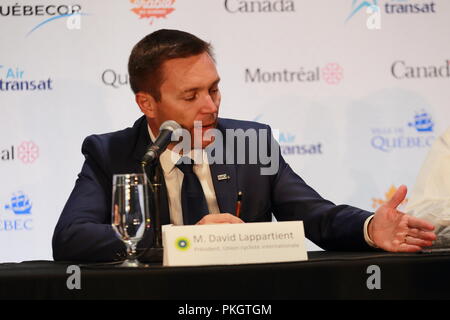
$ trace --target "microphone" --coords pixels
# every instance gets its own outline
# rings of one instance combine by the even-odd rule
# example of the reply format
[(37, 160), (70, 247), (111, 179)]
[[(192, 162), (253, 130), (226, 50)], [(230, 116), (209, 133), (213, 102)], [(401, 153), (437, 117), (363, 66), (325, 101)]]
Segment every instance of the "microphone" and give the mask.
[(176, 122), (172, 120), (166, 120), (160, 127), (160, 132), (154, 143), (148, 148), (141, 162), (142, 165), (145, 166), (150, 163), (157, 159), (160, 155), (167, 147), (171, 141), (171, 137), (174, 130), (181, 129), (181, 126)]

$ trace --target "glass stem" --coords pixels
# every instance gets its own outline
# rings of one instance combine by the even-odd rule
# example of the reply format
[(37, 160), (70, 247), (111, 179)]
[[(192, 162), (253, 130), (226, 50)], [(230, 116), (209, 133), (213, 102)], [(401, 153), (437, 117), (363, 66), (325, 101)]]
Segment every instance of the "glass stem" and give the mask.
[(131, 240), (127, 240), (129, 241), (126, 241), (127, 251), (127, 260), (132, 260), (132, 261), (136, 260), (136, 245), (137, 245), (136, 241)]

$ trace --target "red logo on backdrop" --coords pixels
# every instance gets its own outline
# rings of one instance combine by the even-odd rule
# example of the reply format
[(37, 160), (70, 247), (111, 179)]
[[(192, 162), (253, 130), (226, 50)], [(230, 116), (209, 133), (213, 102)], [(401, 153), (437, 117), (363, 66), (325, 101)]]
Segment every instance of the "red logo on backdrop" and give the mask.
[(165, 18), (171, 13), (175, 10), (173, 6), (176, 0), (130, 0), (130, 4), (131, 3), (137, 7), (130, 10), (138, 15), (141, 19), (148, 18), (151, 25), (155, 18)]
[(329, 63), (322, 68), (322, 73), (324, 80), (327, 84), (334, 85), (339, 84), (343, 77), (343, 69), (339, 64), (335, 63)]
[[(387, 192), (385, 193), (385, 197), (384, 199), (378, 198), (372, 198), (372, 208), (376, 209), (385, 204), (391, 199), (397, 190), (398, 188), (393, 185), (391, 185), (391, 186)], [(405, 204), (408, 202), (408, 198), (405, 198), (402, 202), (401, 204)]]
[(30, 164), (34, 162), (39, 156), (39, 149), (37, 145), (34, 142), (30, 141), (23, 141), (18, 147), (18, 157), (22, 162), (26, 164)]

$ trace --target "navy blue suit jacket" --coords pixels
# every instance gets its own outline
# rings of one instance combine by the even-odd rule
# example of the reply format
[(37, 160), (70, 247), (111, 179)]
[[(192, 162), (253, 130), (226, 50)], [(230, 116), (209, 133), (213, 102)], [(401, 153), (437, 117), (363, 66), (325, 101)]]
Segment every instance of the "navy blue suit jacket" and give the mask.
[[(241, 218), (246, 222), (255, 222), (272, 221), (272, 212), (278, 221), (303, 220), (306, 237), (322, 248), (328, 250), (366, 250), (371, 249), (364, 240), (363, 229), (364, 222), (372, 213), (346, 205), (336, 205), (324, 199), (298, 176), (279, 154), (279, 169), (275, 175), (260, 175), (262, 164), (211, 164), (210, 167), (220, 212), (234, 213), (238, 190), (244, 193), (241, 210)], [(82, 146), (85, 161), (74, 188), (63, 210), (53, 235), (53, 255), (55, 260), (98, 261), (107, 261), (116, 260), (123, 257), (126, 247), (115, 235), (111, 226), (112, 174), (141, 172), (140, 162), (151, 140), (148, 133), (146, 117), (142, 117), (135, 122), (133, 127), (121, 131), (99, 135), (92, 135), (86, 138)], [(259, 123), (226, 119), (219, 119), (217, 128), (223, 132), (227, 129), (265, 129), (270, 133), (270, 127)], [(162, 216), (162, 223), (169, 223), (167, 203), (163, 203)], [(230, 178), (221, 181), (215, 177), (226, 173)]]

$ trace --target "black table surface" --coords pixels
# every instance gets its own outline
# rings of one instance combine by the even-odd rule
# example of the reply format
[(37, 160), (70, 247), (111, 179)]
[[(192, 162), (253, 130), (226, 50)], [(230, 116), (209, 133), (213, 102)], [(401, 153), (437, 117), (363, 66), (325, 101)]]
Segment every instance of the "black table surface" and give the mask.
[[(0, 299), (136, 299), (205, 300), (242, 299), (263, 300), (308, 299), (450, 299), (450, 253), (396, 253), (374, 252), (332, 252), (318, 251), (308, 253), (308, 261), (284, 263), (206, 266), (190, 267), (164, 267), (159, 264), (152, 264), (145, 268), (120, 268), (110, 264), (84, 264), (69, 262), (39, 261), (27, 261), (19, 263), (0, 263)], [(70, 265), (80, 266), (80, 289), (68, 289), (67, 282), (72, 273), (67, 270)], [(368, 283), (372, 281), (373, 272), (369, 266), (379, 266), (379, 280), (380, 288), (369, 288)]]

